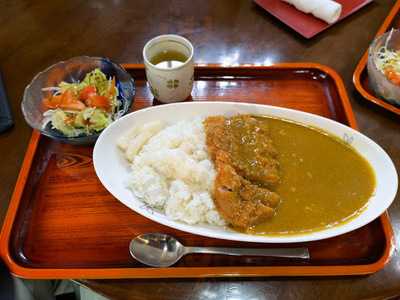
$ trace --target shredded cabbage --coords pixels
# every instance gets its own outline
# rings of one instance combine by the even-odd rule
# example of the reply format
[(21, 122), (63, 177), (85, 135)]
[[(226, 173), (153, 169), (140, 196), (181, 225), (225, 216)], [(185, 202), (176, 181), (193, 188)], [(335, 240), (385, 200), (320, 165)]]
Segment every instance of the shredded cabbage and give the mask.
[(90, 123), (89, 128), (91, 130), (99, 131), (103, 129), (109, 125), (112, 121), (110, 117), (102, 110), (98, 109), (95, 109), (89, 120)]
[(77, 136), (83, 134), (88, 134), (100, 131), (109, 125), (112, 121), (111, 116), (103, 110), (96, 108), (87, 108), (84, 110), (79, 112), (69, 111), (64, 111), (61, 109), (52, 110), (51, 115), (51, 122), (52, 128), (56, 129), (61, 132), (68, 137), (72, 137)]
[(376, 55), (376, 60), (375, 60), (377, 68), (378, 68), (383, 74), (385, 69), (389, 67), (393, 68), (393, 70), (399, 73), (400, 73), (400, 52), (398, 51), (393, 50), (389, 49), (385, 46), (382, 46), (378, 51)]
[(83, 133), (86, 133), (84, 129), (75, 128), (73, 125), (66, 122), (68, 118), (69, 118), (71, 113), (64, 112), (62, 109), (56, 109), (52, 115), (51, 120), (52, 127), (62, 132), (65, 136), (70, 137), (77, 136)]

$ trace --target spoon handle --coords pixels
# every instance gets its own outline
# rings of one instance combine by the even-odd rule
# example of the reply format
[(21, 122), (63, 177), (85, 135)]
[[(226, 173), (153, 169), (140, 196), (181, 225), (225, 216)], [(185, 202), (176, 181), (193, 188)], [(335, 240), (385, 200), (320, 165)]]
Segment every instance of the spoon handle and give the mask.
[(213, 247), (185, 247), (185, 254), (193, 253), (216, 254), (228, 255), (237, 256), (256, 256), (279, 257), (292, 258), (309, 259), (310, 257), (309, 252), (307, 248), (235, 248)]

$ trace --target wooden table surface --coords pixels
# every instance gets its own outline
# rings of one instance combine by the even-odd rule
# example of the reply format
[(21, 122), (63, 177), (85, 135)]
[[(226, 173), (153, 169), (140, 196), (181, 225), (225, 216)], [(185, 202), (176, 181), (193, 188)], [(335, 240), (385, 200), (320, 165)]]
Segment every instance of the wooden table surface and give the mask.
[[(107, 56), (120, 63), (142, 63), (141, 51), (145, 42), (156, 35), (170, 33), (184, 35), (192, 41), (195, 47), (195, 62), (233, 64), (249, 63), (261, 65), (282, 62), (304, 61), (322, 63), (334, 68), (343, 78), (361, 131), (381, 145), (393, 160), (399, 171), (400, 165), (400, 117), (368, 104), (356, 92), (352, 83), (352, 75), (356, 65), (395, 1), (377, 0), (352, 16), (310, 40), (305, 39), (248, 0), (221, 0), (217, 1), (195, 0), (150, 1), (146, 0), (80, 1), (17, 1), (0, 2), (0, 65), (15, 119), (14, 129), (0, 135), (0, 156), (2, 160), (0, 171), (0, 218), (4, 217), (31, 132), (21, 115), (20, 104), (24, 88), (36, 73), (55, 62), (78, 55)], [(400, 294), (400, 255), (396, 251), (391, 261), (381, 272), (368, 276), (342, 278), (287, 278), (166, 280), (80, 280), (81, 283), (113, 299), (301, 299), (335, 298), (340, 299), (374, 299), (389, 298)], [(400, 197), (398, 196), (389, 210), (395, 234), (400, 232)], [(400, 239), (396, 234), (396, 246)]]

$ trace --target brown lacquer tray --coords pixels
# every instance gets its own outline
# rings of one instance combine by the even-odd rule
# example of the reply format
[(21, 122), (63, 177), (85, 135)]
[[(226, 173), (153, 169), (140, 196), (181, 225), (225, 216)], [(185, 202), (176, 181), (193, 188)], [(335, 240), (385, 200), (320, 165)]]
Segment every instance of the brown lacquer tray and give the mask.
[[(393, 248), (393, 236), (391, 226), (386, 213), (371, 223), (355, 231), (331, 239), (301, 244), (254, 244), (206, 238), (175, 230), (158, 224), (135, 213), (111, 196), (100, 183), (95, 174), (92, 162), (92, 147), (73, 146), (60, 143), (47, 138), (34, 131), (23, 164), (9, 208), (1, 235), (1, 255), (13, 274), (26, 278), (143, 278), (241, 276), (311, 276), (368, 274), (383, 268), (389, 259)], [(192, 97), (194, 101), (235, 101), (267, 104), (298, 109), (331, 118), (356, 129), (354, 116), (341, 79), (332, 69), (321, 65), (305, 64), (281, 64), (268, 67), (242, 66), (237, 67), (203, 66), (196, 67), (194, 87)], [(266, 247), (294, 247), (305, 246), (309, 248), (311, 257), (310, 261), (248, 257), (232, 257), (216, 255), (188, 255), (172, 268), (149, 268), (131, 258), (128, 249), (129, 242), (134, 236), (147, 232), (164, 232), (174, 235), (185, 244), (195, 246)], [(146, 84), (143, 65), (124, 65), (136, 80), (136, 94), (132, 110), (136, 110), (156, 104)]]
[[(360, 61), (357, 66), (353, 75), (353, 82), (356, 88), (363, 97), (367, 100), (380, 106), (385, 109), (390, 111), (396, 114), (400, 115), (400, 106), (398, 105), (392, 104), (384, 100), (376, 95), (369, 85), (368, 73), (367, 69), (368, 55), (368, 49), (362, 57)], [(375, 36), (379, 36), (392, 28), (398, 29), (400, 26), (400, 16), (399, 12), (400, 8), (400, 2), (398, 0), (383, 23)]]

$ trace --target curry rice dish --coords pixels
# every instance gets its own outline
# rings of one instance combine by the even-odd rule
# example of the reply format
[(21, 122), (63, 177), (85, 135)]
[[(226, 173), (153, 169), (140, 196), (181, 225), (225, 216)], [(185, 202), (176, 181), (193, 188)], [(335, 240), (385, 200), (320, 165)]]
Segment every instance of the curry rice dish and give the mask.
[[(350, 146), (339, 139), (318, 129), (276, 118), (247, 115), (237, 115), (230, 118), (219, 116), (209, 117), (203, 120), (204, 142), (210, 159), (213, 163), (213, 171), (209, 193), (214, 203), (209, 207), (209, 211), (216, 210), (223, 221), (233, 229), (251, 234), (274, 235), (287, 235), (298, 234), (320, 230), (344, 223), (360, 213), (365, 207), (375, 188), (375, 176), (369, 163)], [(148, 142), (157, 137), (156, 133)], [(221, 222), (208, 222), (221, 225)]]

